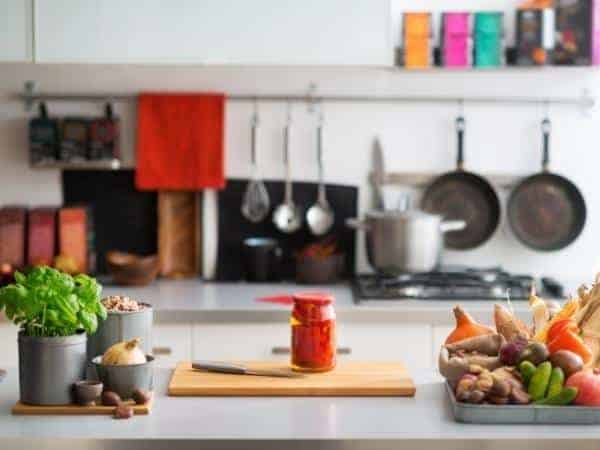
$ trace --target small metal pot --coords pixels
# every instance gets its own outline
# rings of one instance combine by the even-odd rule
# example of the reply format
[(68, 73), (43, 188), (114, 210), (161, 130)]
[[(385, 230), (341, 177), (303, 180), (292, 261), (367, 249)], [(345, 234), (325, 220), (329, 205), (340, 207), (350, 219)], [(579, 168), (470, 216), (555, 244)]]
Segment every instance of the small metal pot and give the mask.
[(20, 401), (23, 403), (35, 405), (64, 405), (74, 403), (73, 384), (83, 378), (86, 364), (86, 334), (82, 332), (75, 335), (60, 337), (40, 337), (26, 336), (22, 330), (18, 336)]
[(140, 348), (146, 353), (152, 353), (152, 337), (153, 309), (151, 305), (144, 303), (144, 308), (138, 311), (108, 311), (106, 321), (100, 322), (96, 333), (88, 337), (87, 354), (89, 362), (95, 357), (102, 354), (111, 346), (117, 343), (137, 338), (141, 338)]
[(92, 363), (96, 369), (99, 379), (103, 384), (105, 390), (109, 390), (115, 392), (123, 399), (130, 399), (136, 389), (142, 389), (148, 391), (153, 391), (153, 379), (154, 357), (150, 355), (146, 355), (146, 362), (141, 364), (121, 365), (106, 365), (102, 364), (102, 356), (98, 356), (92, 359)]
[(467, 224), (463, 221), (443, 221), (441, 216), (416, 210), (406, 211), (373, 211), (366, 213), (365, 220), (349, 219), (346, 224), (353, 228), (366, 231), (366, 241), (368, 258), (371, 265), (375, 270), (383, 274), (394, 275), (409, 272), (424, 272), (431, 271), (439, 265), (444, 242), (444, 233), (463, 230)]

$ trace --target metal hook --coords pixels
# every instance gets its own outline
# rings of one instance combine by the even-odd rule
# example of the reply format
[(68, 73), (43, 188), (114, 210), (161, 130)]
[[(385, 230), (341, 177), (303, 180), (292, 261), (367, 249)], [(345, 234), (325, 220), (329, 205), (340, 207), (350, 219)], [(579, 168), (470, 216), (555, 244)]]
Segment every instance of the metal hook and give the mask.
[(464, 99), (460, 98), (458, 102), (458, 114), (460, 117), (464, 116), (464, 106), (465, 102)]
[(253, 111), (252, 122), (254, 126), (258, 126), (259, 124), (259, 117), (258, 98), (256, 97), (254, 97), (253, 104)]
[(308, 110), (309, 113), (314, 113), (316, 109), (316, 105), (317, 101), (315, 97), (315, 96), (317, 89), (317, 84), (314, 82), (310, 82), (307, 94)]
[(286, 118), (286, 122), (288, 126), (291, 124), (292, 120), (292, 103), (291, 99), (288, 99), (287, 101)]
[(549, 100), (547, 98), (543, 103), (543, 115), (545, 119), (546, 120), (547, 120), (549, 116), (550, 104)]

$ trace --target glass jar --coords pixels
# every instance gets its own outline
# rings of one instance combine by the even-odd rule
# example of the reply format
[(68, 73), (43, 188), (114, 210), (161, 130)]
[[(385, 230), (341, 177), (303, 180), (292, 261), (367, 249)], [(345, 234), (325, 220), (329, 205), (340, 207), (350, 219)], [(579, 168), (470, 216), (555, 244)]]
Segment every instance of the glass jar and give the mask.
[(291, 328), (291, 365), (293, 370), (304, 372), (324, 372), (333, 369), (336, 363), (336, 329), (334, 304), (334, 297), (324, 293), (302, 293), (293, 296), (294, 304), (290, 320)]

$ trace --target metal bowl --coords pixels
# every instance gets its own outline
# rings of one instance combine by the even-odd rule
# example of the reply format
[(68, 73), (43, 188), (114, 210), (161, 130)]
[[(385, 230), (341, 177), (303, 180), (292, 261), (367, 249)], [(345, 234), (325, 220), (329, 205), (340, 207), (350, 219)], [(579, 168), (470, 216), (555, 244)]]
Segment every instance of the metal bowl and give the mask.
[(104, 389), (117, 393), (123, 400), (130, 399), (133, 393), (136, 389), (142, 389), (148, 391), (153, 391), (153, 377), (154, 357), (151, 355), (146, 355), (146, 362), (141, 364), (123, 365), (105, 365), (101, 363), (102, 355), (92, 358), (92, 363), (95, 369), (99, 379), (104, 384)]

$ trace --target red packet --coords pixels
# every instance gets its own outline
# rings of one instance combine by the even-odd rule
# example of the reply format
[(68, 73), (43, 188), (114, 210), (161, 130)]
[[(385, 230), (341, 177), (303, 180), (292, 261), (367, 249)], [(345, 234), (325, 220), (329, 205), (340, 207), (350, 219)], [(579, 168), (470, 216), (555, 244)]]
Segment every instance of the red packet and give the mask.
[(442, 57), (443, 65), (447, 67), (467, 67), (471, 66), (471, 22), (469, 13), (444, 13), (442, 17)]

